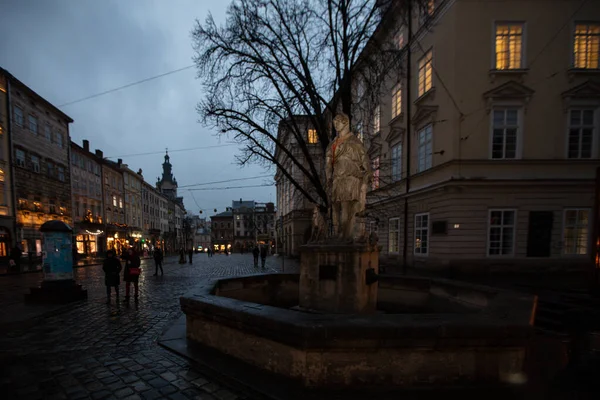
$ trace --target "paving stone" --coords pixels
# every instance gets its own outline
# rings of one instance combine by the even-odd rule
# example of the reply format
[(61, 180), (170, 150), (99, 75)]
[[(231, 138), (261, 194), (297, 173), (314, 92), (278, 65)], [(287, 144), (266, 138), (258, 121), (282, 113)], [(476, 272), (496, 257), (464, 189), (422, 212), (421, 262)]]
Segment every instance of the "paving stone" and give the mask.
[(201, 377), (196, 379), (191, 382), (192, 384), (198, 387), (201, 387), (209, 383), (209, 381)]
[(161, 378), (155, 378), (147, 382), (149, 385), (156, 388), (160, 388), (165, 386), (169, 384), (168, 381), (165, 380)]
[(129, 396), (123, 399), (126, 400), (140, 400), (142, 399), (139, 395), (135, 394), (130, 396)]
[(218, 385), (214, 383), (209, 383), (207, 384), (202, 386), (202, 390), (203, 390), (211, 394), (216, 392), (222, 388)]
[(189, 398), (180, 392), (170, 394), (168, 398), (171, 400), (189, 400)]
[(239, 399), (237, 395), (225, 389), (222, 389), (217, 391), (214, 395), (217, 399), (222, 400), (235, 400)]
[(178, 388), (180, 390), (184, 390), (192, 386), (193, 385), (189, 382), (183, 379), (179, 379), (170, 383), (172, 384)]
[(167, 381), (170, 382), (177, 380), (177, 376), (171, 372), (164, 372), (166, 373), (162, 373), (160, 376)]
[(123, 398), (134, 394), (134, 391), (130, 388), (127, 387), (116, 391), (114, 394), (119, 398)]
[(126, 376), (121, 376), (121, 380), (126, 383), (128, 384), (131, 383), (138, 381), (140, 379), (138, 376), (134, 375), (124, 375)]
[(143, 392), (141, 395), (142, 398), (148, 400), (153, 400), (157, 399), (164, 398), (163, 394), (162, 394), (157, 390), (151, 390), (149, 391)]
[(169, 395), (174, 393), (178, 391), (178, 388), (174, 386), (170, 385), (166, 386), (165, 386), (158, 390), (164, 395)]
[(101, 391), (94, 392), (91, 394), (91, 398), (95, 400), (98, 399), (104, 399), (110, 396), (111, 394), (111, 392), (107, 390), (99, 390)]

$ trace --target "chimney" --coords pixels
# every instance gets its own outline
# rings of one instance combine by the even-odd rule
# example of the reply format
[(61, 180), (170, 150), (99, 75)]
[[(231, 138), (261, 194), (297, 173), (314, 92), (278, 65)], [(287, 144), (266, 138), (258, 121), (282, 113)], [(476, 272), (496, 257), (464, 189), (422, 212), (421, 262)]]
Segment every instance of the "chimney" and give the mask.
[(83, 142), (83, 147), (84, 151), (89, 152), (89, 141), (84, 139)]
[(118, 159), (117, 163), (119, 168), (122, 166), (122, 159)]
[(142, 176), (143, 174), (142, 173), (142, 169), (140, 168), (137, 173), (138, 175)]
[(105, 158), (103, 156), (103, 152), (101, 150), (97, 149), (95, 151), (96, 156), (101, 159)]

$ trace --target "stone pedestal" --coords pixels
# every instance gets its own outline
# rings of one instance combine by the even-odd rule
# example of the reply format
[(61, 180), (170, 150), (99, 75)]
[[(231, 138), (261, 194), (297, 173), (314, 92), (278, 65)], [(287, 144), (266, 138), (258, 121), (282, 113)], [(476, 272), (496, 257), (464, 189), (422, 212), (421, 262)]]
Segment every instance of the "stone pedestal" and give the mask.
[(326, 243), (324, 244), (308, 244), (300, 248), (301, 258), (299, 296), (299, 304), (301, 308), (335, 313), (362, 314), (374, 313), (376, 309), (378, 286), (377, 282), (379, 250), (377, 246), (366, 243), (342, 244)]

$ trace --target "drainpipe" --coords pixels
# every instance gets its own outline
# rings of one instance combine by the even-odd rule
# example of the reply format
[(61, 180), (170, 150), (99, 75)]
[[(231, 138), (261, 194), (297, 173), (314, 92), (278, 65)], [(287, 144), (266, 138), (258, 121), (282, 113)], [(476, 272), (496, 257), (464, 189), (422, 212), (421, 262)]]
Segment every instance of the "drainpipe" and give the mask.
[(412, 37), (412, 1), (407, 1), (407, 12), (408, 16), (407, 20), (408, 36), (407, 44), (408, 48), (406, 59), (407, 59), (406, 80), (406, 99), (407, 97), (406, 116), (407, 127), (406, 134), (406, 178), (404, 204), (404, 215), (403, 234), (404, 238), (403, 247), (403, 274), (407, 275), (407, 262), (408, 240), (408, 218), (409, 214), (408, 209), (408, 198), (410, 189), (411, 165), (411, 108), (412, 103), (411, 94), (412, 83), (411, 80), (412, 59), (411, 55)]
[(6, 79), (7, 101), (7, 130), (9, 146), (9, 156), (8, 158), (10, 171), (10, 185), (12, 193), (12, 203), (13, 225), (13, 237), (15, 247), (17, 243), (17, 209), (16, 205), (17, 203), (15, 181), (15, 169), (13, 159), (13, 155), (14, 151), (12, 138), (13, 134), (12, 130), (11, 107), (12, 102), (11, 97), (11, 78), (5, 74)]

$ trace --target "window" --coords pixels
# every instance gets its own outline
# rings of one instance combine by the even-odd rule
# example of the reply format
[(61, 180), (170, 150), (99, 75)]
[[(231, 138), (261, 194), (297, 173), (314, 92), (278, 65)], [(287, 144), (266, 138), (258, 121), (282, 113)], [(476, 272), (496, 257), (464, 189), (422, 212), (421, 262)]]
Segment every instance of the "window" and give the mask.
[(388, 240), (389, 244), (388, 245), (389, 253), (399, 253), (399, 218), (390, 218), (388, 225)]
[(29, 130), (33, 133), (37, 135), (38, 131), (38, 126), (37, 119), (35, 116), (29, 115), (28, 118), (29, 126)]
[(489, 210), (488, 252), (488, 256), (510, 255), (514, 254), (515, 215), (515, 210)]
[(123, 206), (123, 199), (121, 198), (119, 198), (119, 208), (121, 208), (122, 210)]
[(524, 53), (523, 44), (523, 35), (524, 25), (521, 23), (501, 23), (496, 25), (495, 56), (495, 68), (499, 70), (518, 69), (523, 68), (523, 57)]
[(519, 130), (519, 109), (515, 108), (506, 108), (502, 109), (493, 109), (493, 124), (491, 157), (494, 159), (513, 159), (517, 158), (517, 137)]
[(432, 16), (435, 10), (435, 0), (426, 0), (426, 4), (422, 4), (419, 6), (420, 10), (420, 23), (423, 24), (426, 20)]
[(23, 127), (24, 123), (24, 120), (23, 111), (20, 107), (16, 106), (14, 106), (13, 110), (14, 120), (15, 124), (20, 127)]
[(402, 148), (402, 144), (400, 143), (392, 147), (391, 152), (392, 179), (393, 183), (394, 182), (401, 180), (401, 166)]
[(49, 207), (48, 207), (50, 215), (51, 214), (56, 214), (56, 207), (55, 200), (51, 199), (50, 201), (49, 199)]
[(576, 159), (577, 158), (592, 158), (592, 146), (595, 126), (594, 123), (594, 116), (595, 110), (591, 109), (570, 110), (569, 115), (568, 148), (568, 158)]
[[(55, 140), (58, 147), (62, 148), (63, 146), (63, 136), (61, 132), (57, 131), (56, 133), (55, 131)], [(83, 162), (82, 169), (85, 169), (85, 159), (82, 158), (82, 164)]]
[(117, 197), (113, 195), (112, 198), (112, 202), (114, 207), (118, 206), (117, 205)]
[(34, 172), (39, 173), (40, 171), (40, 160), (38, 156), (32, 155), (31, 157), (32, 169)]
[(54, 164), (51, 162), (47, 162), (47, 175), (50, 177), (54, 177)]
[(61, 182), (65, 182), (65, 176), (64, 169), (63, 167), (59, 167), (57, 168), (58, 174), (58, 178)]
[(600, 68), (599, 62), (600, 52), (600, 23), (577, 23), (575, 28), (574, 37), (574, 67), (582, 69), (596, 69)]
[(423, 95), (432, 89), (432, 51), (430, 50), (418, 61), (418, 95), (419, 97)]
[(426, 170), (432, 167), (432, 126), (431, 124), (418, 131), (418, 150), (417, 159), (418, 165), (417, 172), (421, 172)]
[(414, 255), (428, 255), (429, 245), (428, 247), (429, 231), (429, 213), (425, 213), (421, 214), (415, 214), (415, 240)]
[(564, 254), (577, 255), (584, 255), (588, 254), (588, 238), (589, 220), (590, 209), (568, 209), (564, 211), (564, 230), (563, 234), (564, 238), (564, 245), (563, 250)]
[(45, 128), (45, 137), (48, 142), (51, 142), (52, 140), (52, 138), (51, 129), (49, 125), (46, 125)]
[(17, 166), (21, 167), (25, 167), (25, 153), (23, 150), (17, 149), (16, 150), (16, 162)]
[(379, 178), (380, 170), (380, 161), (379, 157), (378, 157), (373, 160), (372, 161), (373, 178), (372, 185), (372, 189), (374, 190), (379, 188), (380, 184)]
[(314, 129), (309, 129), (308, 132), (308, 143), (310, 144), (314, 144), (318, 143), (318, 138), (317, 131)]
[(375, 109), (373, 117), (373, 132), (376, 136), (380, 131), (381, 110), (380, 105), (379, 104)]
[(392, 98), (392, 118), (395, 118), (402, 113), (402, 92), (401, 85), (399, 84), (394, 88)]

